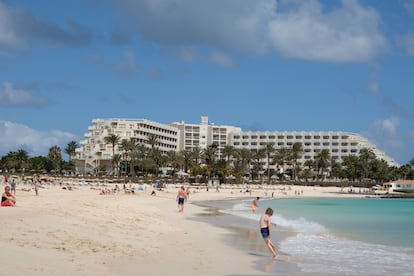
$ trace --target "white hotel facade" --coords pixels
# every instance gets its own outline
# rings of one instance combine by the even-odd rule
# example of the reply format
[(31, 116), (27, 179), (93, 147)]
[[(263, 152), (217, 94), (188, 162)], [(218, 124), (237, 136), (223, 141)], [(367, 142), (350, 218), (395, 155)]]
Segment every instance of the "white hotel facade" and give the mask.
[[(94, 119), (89, 127), (84, 140), (80, 141), (80, 147), (76, 149), (75, 163), (76, 167), (76, 172), (81, 174), (92, 173), (100, 166), (104, 166), (108, 173), (112, 168), (112, 145), (104, 143), (104, 137), (113, 134), (119, 136), (120, 140), (133, 138), (139, 143), (144, 143), (149, 135), (156, 135), (159, 149), (164, 152), (173, 151), (191, 150), (197, 147), (203, 150), (214, 143), (218, 145), (218, 158), (222, 158), (221, 150), (228, 144), (237, 148), (256, 149), (263, 148), (266, 144), (273, 143), (276, 149), (292, 147), (295, 142), (302, 143), (303, 153), (298, 162), (303, 163), (307, 160), (312, 160), (323, 149), (329, 150), (332, 159), (340, 162), (343, 156), (358, 155), (361, 149), (366, 148), (371, 149), (378, 159), (383, 159), (391, 166), (399, 166), (396, 162), (379, 150), (366, 139), (357, 134), (343, 132), (295, 131), (291, 132), (285, 131), (272, 131), (244, 132), (241, 128), (232, 126), (218, 126), (209, 123), (208, 117), (202, 116), (200, 124), (187, 124), (183, 121), (163, 124), (144, 119)], [(115, 154), (123, 154), (120, 145), (115, 145)], [(263, 158), (263, 162), (268, 161)]]

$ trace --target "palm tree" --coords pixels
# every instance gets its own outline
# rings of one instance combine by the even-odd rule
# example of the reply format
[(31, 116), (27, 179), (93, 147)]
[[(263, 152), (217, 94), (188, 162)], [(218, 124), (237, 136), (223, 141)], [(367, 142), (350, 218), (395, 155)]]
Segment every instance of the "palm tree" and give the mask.
[(62, 159), (61, 154), (61, 148), (58, 146), (53, 146), (49, 149), (48, 158), (52, 161), (53, 167), (58, 173), (60, 171)]
[(228, 166), (229, 165), (231, 160), (231, 158), (233, 155), (235, 150), (234, 146), (229, 145), (225, 145), (222, 151), (226, 158), (226, 162)]
[(129, 165), (130, 172), (132, 176), (135, 176), (135, 171), (134, 166), (136, 158), (136, 154), (132, 153), (136, 150), (137, 145), (135, 139), (133, 138), (128, 139), (123, 139), (121, 142), (121, 147), (123, 151), (123, 158), (125, 162), (126, 166), (126, 173), (128, 170), (128, 162), (130, 166)]
[(274, 158), (274, 159), (278, 165), (279, 166), (283, 169), (282, 172), (279, 171), (280, 176), (283, 180), (285, 176), (284, 167), (285, 169), (285, 164), (289, 163), (291, 160), (292, 155), (291, 154), (291, 149), (289, 148), (281, 148), (276, 151)]
[(349, 156), (344, 156), (342, 161), (343, 171), (345, 175), (349, 180), (354, 181), (358, 176), (358, 166), (359, 168), (358, 161), (358, 157), (354, 155), (347, 155)]
[(28, 151), (21, 149), (14, 154), (17, 164), (17, 169), (24, 171), (25, 171), (27, 163), (29, 159)]
[(325, 170), (326, 169), (328, 168), (330, 164), (329, 159), (330, 161), (330, 153), (328, 149), (322, 149), (315, 157), (316, 167), (318, 168), (318, 172), (321, 176), (323, 178)]
[(120, 138), (119, 136), (114, 134), (107, 135), (109, 136), (104, 137), (104, 142), (112, 145), (112, 173), (115, 174), (114, 165), (113, 158), (114, 160), (115, 150), (115, 146), (120, 143)]
[(375, 154), (372, 149), (364, 148), (360, 150), (359, 155), (359, 166), (361, 173), (361, 180), (368, 178), (370, 170), (370, 166), (372, 165), (373, 160), (377, 159), (376, 158)]
[(264, 149), (265, 154), (267, 159), (267, 172), (268, 184), (270, 184), (271, 177), (270, 166), (271, 163), (270, 160), (276, 150), (275, 145), (272, 141), (271, 143), (267, 143)]
[(208, 146), (203, 152), (204, 159), (207, 169), (209, 177), (210, 179), (215, 173), (215, 162), (218, 145), (214, 143), (213, 144)]
[(76, 141), (70, 141), (67, 145), (65, 149), (64, 150), (67, 155), (68, 153), (69, 161), (70, 165), (71, 163), (71, 169), (74, 170), (75, 164), (73, 164), (72, 159), (76, 152), (76, 147), (77, 149), (78, 145)]
[(293, 164), (292, 177), (293, 180), (296, 180), (297, 176), (297, 161), (301, 156), (303, 152), (302, 144), (298, 142), (297, 142), (292, 145), (292, 147), (291, 152)]
[(71, 161), (73, 156), (75, 155), (76, 149), (78, 146), (77, 142), (75, 141), (70, 141), (67, 145), (65, 149), (64, 150), (67, 155), (68, 153), (69, 161)]
[(252, 179), (253, 181), (256, 175), (257, 179), (259, 179), (260, 175), (260, 171), (264, 170), (263, 169), (263, 164), (262, 159), (266, 157), (266, 154), (263, 148), (259, 148), (261, 149), (251, 149), (251, 155), (253, 162), (252, 170), (251, 176), (252, 174)]
[(147, 145), (148, 143), (152, 149), (158, 144), (158, 136), (155, 134), (150, 133), (147, 137), (146, 141)]

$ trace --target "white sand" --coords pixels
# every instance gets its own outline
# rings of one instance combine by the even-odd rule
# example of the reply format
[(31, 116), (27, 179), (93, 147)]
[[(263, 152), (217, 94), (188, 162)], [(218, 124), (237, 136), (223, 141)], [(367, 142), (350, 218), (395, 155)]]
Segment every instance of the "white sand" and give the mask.
[[(273, 191), (275, 197), (294, 196), (294, 190), (253, 190), (252, 194), (248, 193), (240, 193), (240, 189), (223, 189), (219, 192), (192, 189), (189, 202), (185, 207), (184, 214), (178, 213), (175, 200), (177, 188), (169, 187), (167, 192), (157, 192), (156, 196), (150, 196), (151, 190), (140, 191), (133, 195), (118, 194), (114, 195), (99, 195), (99, 190), (92, 190), (88, 187), (81, 187), (71, 191), (63, 190), (59, 187), (47, 186), (36, 196), (33, 192), (17, 191), (17, 207), (0, 207), (0, 218), (2, 225), (0, 240), (0, 258), (2, 265), (0, 274), (27, 275), (184, 275), (246, 275), (250, 274), (261, 275), (267, 274), (254, 269), (254, 257), (247, 254), (222, 242), (222, 235), (227, 230), (204, 223), (187, 219), (205, 210), (190, 203), (201, 200), (262, 197), (270, 196)], [(296, 187), (295, 190), (303, 190), (303, 196), (362, 196), (358, 194), (338, 194), (339, 188)], [(3, 192), (4, 186), (0, 185)]]

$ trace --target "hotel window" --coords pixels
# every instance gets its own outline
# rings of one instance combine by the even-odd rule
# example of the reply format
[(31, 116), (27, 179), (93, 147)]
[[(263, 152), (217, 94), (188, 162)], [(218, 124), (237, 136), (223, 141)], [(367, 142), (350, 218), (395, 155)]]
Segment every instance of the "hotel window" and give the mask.
[(332, 152), (338, 152), (338, 149), (332, 149)]
[(321, 136), (318, 135), (314, 136), (314, 139), (320, 139), (320, 137)]
[(291, 142), (287, 142), (287, 146), (292, 146), (294, 144)]
[(273, 135), (271, 135), (270, 134), (269, 139), (275, 139), (277, 137)]
[(342, 145), (340, 146), (348, 146), (348, 143), (344, 142), (340, 144)]
[(287, 138), (288, 139), (293, 139), (293, 136), (292, 135), (288, 135)]
[(284, 136), (279, 135), (278, 138), (279, 139), (284, 139)]
[(304, 139), (311, 139), (312, 137), (308, 135), (304, 137), (306, 138)]
[(325, 142), (324, 141), (323, 146), (329, 146), (329, 142)]
[(302, 139), (302, 136), (298, 135), (300, 136), (296, 136), (296, 139)]
[(340, 138), (336, 135), (331, 137), (333, 138), (331, 139), (338, 139)]
[(325, 140), (330, 138), (328, 137), (330, 136), (323, 136), (323, 140), (324, 138)]
[(285, 144), (282, 142), (278, 142), (277, 145), (279, 146), (283, 146)]
[(320, 143), (318, 142), (314, 142), (315, 147), (316, 146), (320, 146)]

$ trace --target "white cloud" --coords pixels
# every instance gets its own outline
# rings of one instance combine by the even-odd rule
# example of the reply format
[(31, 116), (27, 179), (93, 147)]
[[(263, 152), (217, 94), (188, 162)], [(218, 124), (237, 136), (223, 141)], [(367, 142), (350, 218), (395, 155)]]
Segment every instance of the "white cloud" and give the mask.
[(218, 51), (215, 51), (211, 53), (210, 57), (212, 62), (219, 65), (230, 68), (234, 68), (238, 66), (237, 65), (235, 61), (228, 55), (222, 52)]
[(36, 97), (26, 91), (20, 89), (16, 89), (11, 83), (5, 82), (0, 90), (0, 106), (43, 106), (47, 104), (47, 100), (42, 97)]
[(213, 50), (206, 53), (199, 51), (193, 47), (181, 47), (179, 51), (179, 55), (181, 59), (187, 62), (202, 62), (215, 64), (229, 68), (234, 68), (238, 66), (237, 62), (228, 54), (218, 50)]
[(411, 14), (414, 16), (414, 0), (405, 0), (403, 4), (404, 8)]
[(138, 31), (143, 38), (166, 46), (181, 47), (185, 46), (190, 47), (197, 45), (207, 45), (225, 50), (235, 50), (258, 54), (268, 52), (267, 29), (268, 23), (274, 16), (277, 1), (273, 0), (229, 0), (225, 1), (217, 0), (202, 1), (182, 0), (163, 1), (159, 0), (106, 0), (131, 18), (133, 27)]
[(270, 34), (270, 38), (275, 49), (284, 56), (301, 59), (330, 62), (360, 62), (372, 60), (386, 50), (387, 46), (386, 40), (380, 30), (380, 25), (381, 21), (377, 12), (371, 8), (364, 8), (355, 0), (346, 0), (342, 1), (342, 6), (331, 11), (325, 12), (323, 7), (319, 1), (314, 0), (310, 1), (297, 1), (293, 9), (285, 13), (279, 13), (275, 19), (269, 22)]
[(138, 74), (139, 70), (139, 66), (136, 62), (135, 54), (134, 53), (130, 51), (126, 51), (125, 53), (124, 51), (124, 58), (114, 63), (113, 67), (115, 72), (116, 72), (121, 75), (133, 75)]
[(60, 146), (62, 150), (62, 154), (64, 154), (63, 150), (70, 141), (77, 140), (77, 136), (71, 133), (58, 130), (44, 131), (35, 130), (25, 125), (6, 121), (0, 120), (0, 135), (1, 139), (0, 148), (0, 155), (2, 156), (8, 152), (23, 149), (27, 150), (30, 156), (47, 155), (49, 148), (56, 145)]
[(124, 76), (137, 76), (140, 71), (140, 67), (136, 61), (136, 57), (134, 53), (130, 51), (126, 51), (123, 53), (123, 57), (115, 61), (110, 61), (99, 55), (92, 56), (88, 61), (92, 64), (113, 72), (119, 75)]
[(12, 16), (11, 12), (5, 5), (0, 2), (0, 49), (3, 47), (17, 47), (21, 46), (24, 42), (24, 41), (15, 30), (13, 27), (12, 20)]
[[(371, 61), (387, 50), (387, 41), (381, 31), (381, 19), (378, 13), (372, 8), (363, 6), (356, 0), (343, 0), (341, 5), (330, 10), (318, 0), (297, 1), (291, 0), (280, 1), (272, 0), (229, 0), (225, 1), (213, 0), (209, 1), (175, 0), (170, 1), (150, 0), (135, 1), (131, 0), (106, 0), (132, 18), (132, 24), (144, 39), (150, 40), (164, 46), (181, 47), (192, 47), (204, 45), (227, 52), (235, 50), (253, 54), (265, 54), (274, 51), (283, 56), (300, 59), (327, 62), (360, 62)], [(190, 52), (186, 52), (188, 59), (195, 58)]]
[(381, 120), (377, 120), (362, 134), (367, 138), (380, 149), (389, 155), (397, 159), (405, 154), (404, 150), (406, 150), (404, 147), (405, 142), (404, 142), (403, 138), (399, 136), (397, 131), (399, 124), (399, 119), (394, 117)]

